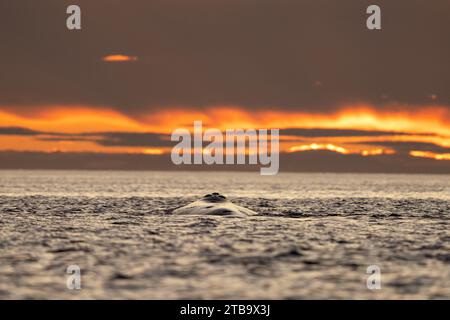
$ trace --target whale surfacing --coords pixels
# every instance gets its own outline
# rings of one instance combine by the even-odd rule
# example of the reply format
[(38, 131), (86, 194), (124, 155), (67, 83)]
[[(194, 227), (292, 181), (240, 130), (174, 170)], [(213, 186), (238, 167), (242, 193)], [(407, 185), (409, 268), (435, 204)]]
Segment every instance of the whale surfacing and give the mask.
[(201, 199), (182, 207), (178, 208), (173, 211), (173, 214), (184, 215), (206, 215), (229, 216), (243, 216), (256, 215), (257, 213), (251, 210), (234, 204), (226, 199), (226, 197), (218, 193), (206, 194), (202, 199)]

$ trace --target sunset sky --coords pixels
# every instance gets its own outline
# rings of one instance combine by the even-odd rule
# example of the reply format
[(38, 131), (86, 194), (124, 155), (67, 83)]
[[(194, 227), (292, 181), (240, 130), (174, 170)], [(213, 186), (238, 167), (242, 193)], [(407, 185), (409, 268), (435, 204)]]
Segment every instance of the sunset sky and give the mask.
[[(39, 161), (70, 161), (70, 154), (101, 155), (103, 160), (125, 154), (149, 156), (149, 161), (166, 156), (174, 145), (169, 134), (176, 128), (191, 128), (194, 120), (202, 120), (205, 128), (279, 128), (281, 136), (281, 170), (284, 157), (290, 159), (289, 170), (295, 170), (295, 160), (306, 167), (319, 160), (332, 167), (339, 156), (339, 171), (351, 171), (356, 162), (363, 171), (391, 171), (390, 166), (406, 172), (450, 172), (450, 4), (449, 0), (423, 1), (376, 1), (382, 11), (382, 30), (371, 31), (366, 28), (366, 9), (373, 1), (275, 0), (119, 0), (39, 1), (0, 1), (0, 53), (0, 168), (40, 167), (35, 155), (42, 155)], [(66, 28), (66, 7), (71, 4), (79, 4), (82, 14), (82, 30), (71, 31)], [(131, 163), (116, 168), (133, 169)], [(321, 170), (311, 165), (312, 170)]]

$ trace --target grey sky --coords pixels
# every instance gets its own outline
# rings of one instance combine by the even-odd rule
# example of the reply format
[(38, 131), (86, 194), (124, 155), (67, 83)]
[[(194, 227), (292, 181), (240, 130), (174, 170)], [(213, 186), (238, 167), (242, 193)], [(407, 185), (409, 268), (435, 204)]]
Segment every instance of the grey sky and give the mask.
[[(31, 106), (53, 104), (79, 104), (111, 107), (128, 114), (137, 115), (168, 106), (206, 107), (217, 105), (235, 105), (255, 110), (265, 108), (315, 112), (327, 112), (348, 103), (369, 103), (379, 108), (393, 103), (406, 104), (411, 108), (421, 105), (450, 105), (450, 0), (421, 1), (417, 0), (375, 1), (382, 9), (382, 31), (370, 31), (365, 28), (365, 9), (373, 1), (275, 0), (134, 0), (128, 1), (106, 0), (87, 1), (43, 0), (0, 1), (0, 53), (0, 106), (24, 113)], [(82, 31), (68, 31), (65, 26), (66, 7), (74, 2), (82, 8)], [(116, 53), (138, 56), (138, 61), (126, 63), (104, 63), (100, 57)], [(437, 99), (431, 100), (430, 94), (435, 94)]]

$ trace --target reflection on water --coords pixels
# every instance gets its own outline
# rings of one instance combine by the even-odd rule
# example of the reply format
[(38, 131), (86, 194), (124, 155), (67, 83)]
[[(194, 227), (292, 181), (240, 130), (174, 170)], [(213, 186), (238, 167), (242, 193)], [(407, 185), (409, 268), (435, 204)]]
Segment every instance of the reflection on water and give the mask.
[[(68, 171), (0, 171), (0, 298), (278, 298), (450, 298), (450, 246), (449, 242), (450, 188), (449, 176), (422, 175), (282, 174), (272, 177), (264, 177), (254, 173), (95, 172)], [(175, 216), (170, 214), (172, 209), (190, 202), (203, 195), (215, 191), (225, 194), (235, 203), (258, 212), (258, 216), (245, 218), (206, 216)], [(380, 266), (382, 274), (382, 289), (369, 291), (366, 286), (366, 267), (374, 264)], [(66, 289), (67, 265), (79, 265), (82, 273), (82, 290)]]

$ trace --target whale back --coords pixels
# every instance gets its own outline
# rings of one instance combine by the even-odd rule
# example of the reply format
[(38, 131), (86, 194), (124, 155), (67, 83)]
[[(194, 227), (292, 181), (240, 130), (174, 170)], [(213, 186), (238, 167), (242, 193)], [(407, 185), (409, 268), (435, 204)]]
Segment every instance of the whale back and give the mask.
[(182, 207), (178, 208), (173, 211), (173, 214), (186, 215), (205, 215), (228, 216), (241, 216), (256, 215), (257, 213), (249, 209), (236, 205), (231, 202), (224, 196), (218, 193), (206, 194), (203, 198), (202, 198), (194, 202)]

